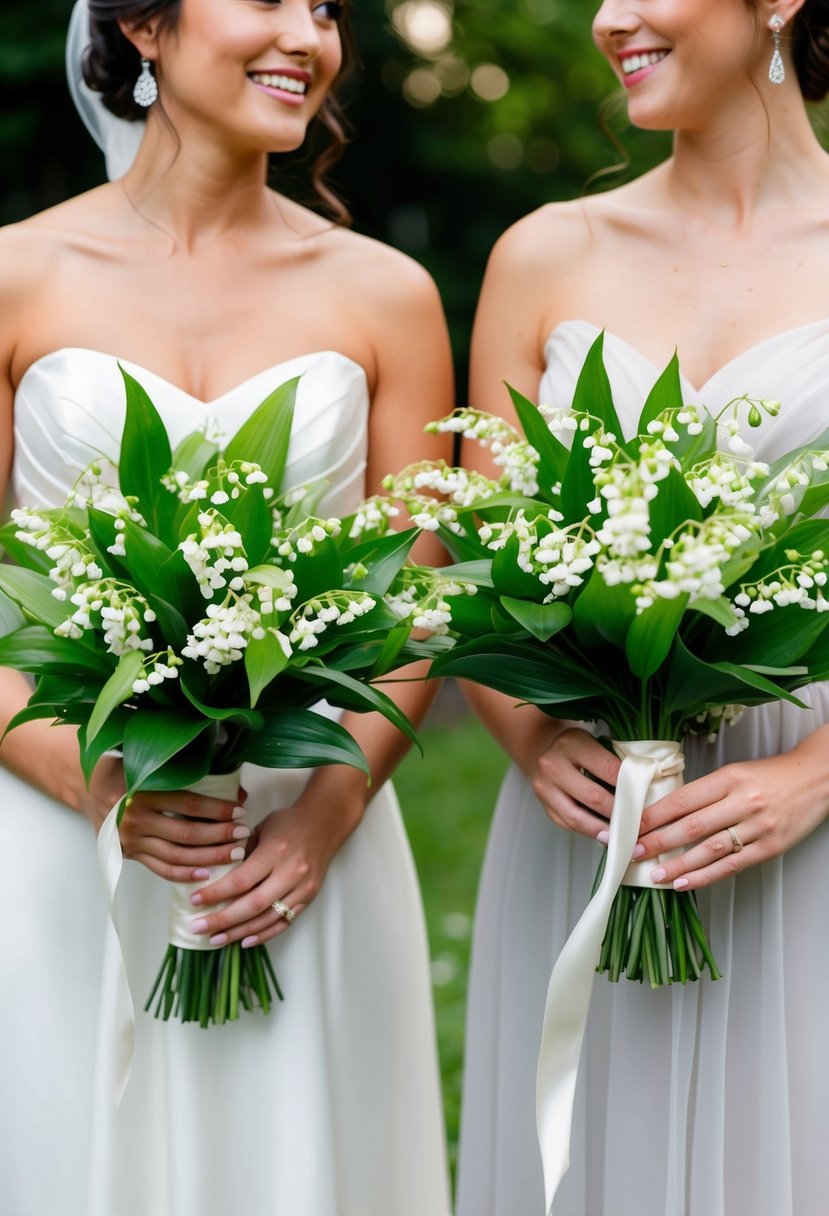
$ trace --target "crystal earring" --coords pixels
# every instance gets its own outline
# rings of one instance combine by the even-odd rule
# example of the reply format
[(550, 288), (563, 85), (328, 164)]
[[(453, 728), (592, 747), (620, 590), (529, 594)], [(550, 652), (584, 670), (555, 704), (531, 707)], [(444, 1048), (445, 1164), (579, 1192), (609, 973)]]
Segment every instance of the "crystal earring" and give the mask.
[(772, 32), (773, 44), (773, 52), (769, 70), (769, 80), (776, 85), (783, 85), (786, 76), (784, 63), (780, 53), (781, 39), (781, 32), (786, 22), (779, 13), (775, 13), (770, 20), (769, 25)]
[(138, 105), (146, 109), (153, 105), (158, 96), (158, 88), (156, 80), (151, 71), (150, 61), (142, 57), (141, 64), (141, 71), (136, 81), (133, 91), (133, 98)]

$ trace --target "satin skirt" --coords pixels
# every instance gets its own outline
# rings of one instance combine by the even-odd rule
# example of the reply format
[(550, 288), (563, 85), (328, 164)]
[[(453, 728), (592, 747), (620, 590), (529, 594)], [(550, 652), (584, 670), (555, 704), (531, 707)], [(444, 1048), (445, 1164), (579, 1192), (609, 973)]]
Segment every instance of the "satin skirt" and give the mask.
[[(448, 1216), (450, 1208), (427, 948), (419, 890), (392, 786), (380, 789), (360, 826), (334, 859), (319, 897), (269, 948), (286, 999), (267, 1017), (243, 1014), (238, 1023), (209, 1029), (158, 1022), (141, 1011), (166, 946), (167, 885), (136, 863), (126, 863), (117, 899), (124, 949), (137, 1016), (133, 1073), (121, 1107), (114, 1112), (108, 1047), (114, 994), (115, 959), (97, 865), (94, 835), (86, 821), (0, 770), (0, 922), (3, 926), (0, 1013), (0, 1208), (5, 1216), (365, 1216)], [(245, 768), (250, 821), (295, 798), (307, 775)]]
[[(825, 1216), (829, 1191), (829, 1154), (826, 1150), (825, 1084), (829, 1071), (829, 974), (825, 928), (829, 923), (829, 824), (825, 824), (792, 851), (703, 892), (699, 902), (723, 979), (653, 991), (622, 979), (616, 986), (597, 976), (579, 1073), (571, 1147), (571, 1167), (559, 1190), (554, 1216)], [(601, 846), (561, 830), (549, 821), (524, 778), (515, 768), (508, 773), (498, 799), (478, 897), (470, 983), (458, 1187), (458, 1216), (544, 1216), (543, 1183), (535, 1129), (535, 1074), (547, 986), (553, 963), (589, 898)], [(829, 717), (829, 687), (821, 684), (801, 694), (812, 710), (779, 704), (751, 710), (714, 745), (691, 739), (687, 745), (688, 781), (727, 762), (782, 753)]]

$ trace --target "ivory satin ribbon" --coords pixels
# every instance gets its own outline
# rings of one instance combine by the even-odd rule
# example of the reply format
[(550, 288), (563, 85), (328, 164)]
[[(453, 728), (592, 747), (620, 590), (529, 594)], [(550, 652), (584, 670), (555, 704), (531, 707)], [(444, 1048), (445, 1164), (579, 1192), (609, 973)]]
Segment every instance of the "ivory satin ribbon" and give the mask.
[[(114, 1080), (114, 1105), (119, 1106), (127, 1086), (131, 1070), (135, 1033), (135, 1012), (121, 942), (115, 896), (123, 865), (123, 857), (118, 830), (119, 801), (109, 813), (98, 835), (97, 847), (99, 864), (107, 894), (111, 920), (110, 931), (115, 934), (116, 956), (115, 980), (116, 990), (113, 1005), (113, 1025), (108, 1036), (112, 1057), (110, 1073)], [(169, 943), (180, 948), (196, 950), (214, 949), (205, 936), (192, 934), (189, 926), (195, 914), (189, 900), (191, 893), (205, 884), (199, 883), (170, 883), (170, 906)], [(234, 801), (239, 797), (240, 772), (210, 775), (186, 788), (193, 793)], [(217, 881), (241, 863), (211, 867), (211, 882)], [(211, 911), (217, 911), (227, 905), (218, 903)]]
[(680, 742), (635, 741), (614, 744), (614, 749), (622, 760), (610, 823), (606, 865), (601, 884), (565, 944), (553, 968), (546, 1001), (537, 1074), (536, 1107), (538, 1135), (543, 1167), (547, 1216), (553, 1216), (553, 1205), (557, 1189), (569, 1166), (569, 1147), (579, 1060), (587, 1020), (596, 967), (614, 897), (624, 880), (628, 885), (654, 886), (648, 876), (656, 861), (631, 866), (630, 861), (644, 808), (682, 785), (684, 762)]

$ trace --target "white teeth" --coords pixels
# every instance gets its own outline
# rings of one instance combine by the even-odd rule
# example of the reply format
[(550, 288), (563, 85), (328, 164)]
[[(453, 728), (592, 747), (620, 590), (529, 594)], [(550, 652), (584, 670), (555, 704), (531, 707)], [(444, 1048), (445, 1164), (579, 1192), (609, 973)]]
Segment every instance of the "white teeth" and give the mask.
[(307, 92), (308, 86), (306, 82), (282, 74), (258, 72), (259, 73), (251, 73), (251, 79), (260, 84), (285, 91), (303, 95)]
[(646, 67), (661, 62), (667, 55), (669, 51), (657, 51), (654, 52), (631, 56), (626, 58), (621, 62), (622, 70), (625, 75), (629, 75)]

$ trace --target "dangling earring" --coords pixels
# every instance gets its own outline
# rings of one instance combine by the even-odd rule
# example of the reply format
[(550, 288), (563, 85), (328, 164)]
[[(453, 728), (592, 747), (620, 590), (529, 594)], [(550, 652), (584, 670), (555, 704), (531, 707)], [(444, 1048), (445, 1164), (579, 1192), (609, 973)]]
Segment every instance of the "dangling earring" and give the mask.
[(146, 109), (153, 105), (158, 96), (158, 88), (156, 80), (150, 69), (150, 61), (142, 57), (141, 64), (141, 71), (136, 81), (133, 91), (133, 98), (138, 105)]
[(769, 70), (769, 80), (776, 85), (783, 85), (786, 76), (784, 63), (780, 53), (781, 37), (781, 32), (786, 22), (779, 13), (775, 13), (769, 23), (773, 39), (773, 52)]

